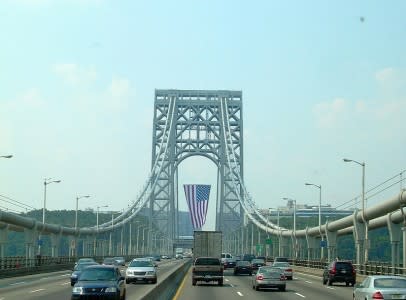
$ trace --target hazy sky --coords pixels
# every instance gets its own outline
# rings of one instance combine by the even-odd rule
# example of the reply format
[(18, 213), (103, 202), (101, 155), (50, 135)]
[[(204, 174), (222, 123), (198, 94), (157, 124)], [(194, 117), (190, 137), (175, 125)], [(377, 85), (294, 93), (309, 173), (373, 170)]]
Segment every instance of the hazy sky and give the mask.
[[(260, 208), (284, 206), (283, 197), (295, 198), (298, 204), (318, 204), (318, 188), (304, 186), (305, 181), (323, 186), (322, 203), (335, 207), (344, 204), (361, 192), (361, 167), (353, 163), (343, 163), (343, 157), (366, 162), (366, 188), (371, 188), (406, 169), (406, 32), (406, 1), (130, 1), (82, 0), (2, 0), (0, 4), (1, 55), (0, 60), (0, 155), (13, 154), (13, 159), (0, 158), (0, 194), (36, 208), (43, 207), (43, 178), (61, 179), (62, 183), (47, 185), (47, 209), (75, 209), (75, 196), (90, 194), (90, 198), (80, 199), (79, 209), (108, 205), (104, 210), (122, 210), (137, 196), (148, 175), (151, 163), (152, 127), (155, 89), (228, 89), (243, 91), (244, 151), (244, 175), (247, 188)], [(180, 167), (180, 183), (216, 183), (215, 165), (207, 159), (198, 157), (186, 160)], [(396, 183), (392, 188), (368, 200), (368, 206), (397, 194), (401, 185)], [(12, 201), (0, 196), (0, 208), (21, 211)], [(213, 227), (215, 198), (211, 197), (208, 225)], [(183, 192), (179, 188), (181, 207), (186, 208)]]

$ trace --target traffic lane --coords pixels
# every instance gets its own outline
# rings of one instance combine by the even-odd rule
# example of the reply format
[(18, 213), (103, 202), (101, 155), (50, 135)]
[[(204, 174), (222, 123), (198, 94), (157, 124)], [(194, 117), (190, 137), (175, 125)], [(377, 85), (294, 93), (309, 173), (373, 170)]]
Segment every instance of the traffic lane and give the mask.
[[(35, 299), (53, 300), (58, 299), (70, 299), (72, 290), (70, 283), (70, 271), (69, 274), (65, 274), (57, 276), (50, 277), (50, 274), (46, 274), (41, 278), (36, 278), (35, 281), (29, 281), (25, 284), (17, 279), (16, 283), (20, 282), (20, 284), (10, 284), (9, 288), (0, 289), (0, 300), (9, 300), (20, 299), (24, 300)], [(127, 299), (139, 299), (141, 294), (142, 295), (152, 289), (157, 285), (153, 284), (127, 284)], [(169, 275), (180, 262), (172, 261), (174, 262), (169, 262), (160, 264), (157, 271), (158, 273), (158, 281)], [(125, 268), (120, 268), (123, 275), (125, 274)], [(37, 277), (38, 273), (34, 276)]]
[(353, 287), (347, 286), (343, 283), (336, 283), (332, 286), (324, 285), (322, 283), (322, 278), (318, 276), (296, 272), (294, 274), (294, 279), (295, 287), (299, 290), (308, 290), (309, 294), (317, 291), (317, 293), (328, 293), (329, 297), (329, 300), (338, 299), (352, 299)]
[(236, 285), (244, 296), (251, 297), (255, 297), (255, 299), (269, 299), (269, 297), (281, 299), (301, 299), (303, 298), (319, 300), (323, 300), (327, 299), (332, 300), (352, 299), (352, 288), (344, 285), (339, 285), (331, 287), (325, 286), (322, 285), (320, 277), (316, 276), (309, 276), (302, 274), (294, 273), (294, 279), (286, 281), (286, 292), (279, 291), (276, 289), (265, 289), (258, 291), (252, 290), (252, 280), (251, 276), (239, 276), (229, 277), (231, 285)]
[(327, 287), (322, 285), (318, 279), (301, 275), (298, 277), (294, 275), (294, 279), (287, 281), (287, 287), (285, 292), (274, 289), (265, 289), (258, 291), (252, 290), (252, 278), (248, 275), (242, 275), (234, 276), (231, 270), (225, 270), (225, 278), (223, 287), (219, 286), (215, 283), (210, 283), (198, 282), (196, 286), (192, 286), (191, 281), (191, 271), (190, 269), (181, 285), (177, 295), (173, 300), (204, 299), (220, 299), (224, 300), (240, 298), (265, 299), (274, 298), (284, 300), (296, 300), (305, 298), (315, 300), (326, 300), (324, 299), (334, 300), (351, 299), (352, 292), (352, 288), (343, 286), (339, 286)]

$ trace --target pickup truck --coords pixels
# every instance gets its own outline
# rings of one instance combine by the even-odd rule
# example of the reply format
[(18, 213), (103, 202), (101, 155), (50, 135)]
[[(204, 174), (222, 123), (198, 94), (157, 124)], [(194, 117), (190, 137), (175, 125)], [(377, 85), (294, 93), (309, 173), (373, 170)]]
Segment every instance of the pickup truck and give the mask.
[(223, 284), (223, 271), (224, 269), (220, 259), (215, 257), (197, 257), (194, 262), (192, 272), (192, 283), (194, 287), (198, 281), (202, 281), (206, 282), (217, 281), (220, 286), (224, 285)]

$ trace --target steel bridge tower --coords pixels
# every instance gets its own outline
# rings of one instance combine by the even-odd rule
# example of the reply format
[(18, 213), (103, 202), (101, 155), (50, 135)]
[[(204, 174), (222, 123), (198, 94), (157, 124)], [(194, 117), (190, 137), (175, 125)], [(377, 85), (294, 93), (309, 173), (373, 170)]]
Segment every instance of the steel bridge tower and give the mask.
[[(243, 224), (244, 214), (239, 199), (243, 199), (242, 183), (243, 173), (243, 142), (242, 91), (212, 90), (155, 90), (155, 98), (153, 126), (152, 165), (160, 155), (165, 144), (168, 148), (160, 172), (155, 175), (156, 184), (151, 194), (148, 205), (150, 229), (153, 225), (162, 233), (172, 240), (178, 236), (177, 220), (178, 208), (178, 167), (182, 161), (191, 156), (203, 156), (213, 161), (217, 167), (217, 178), (216, 229), (225, 232), (234, 231)], [(167, 128), (171, 131), (166, 135)], [(230, 157), (234, 159), (230, 164)]]

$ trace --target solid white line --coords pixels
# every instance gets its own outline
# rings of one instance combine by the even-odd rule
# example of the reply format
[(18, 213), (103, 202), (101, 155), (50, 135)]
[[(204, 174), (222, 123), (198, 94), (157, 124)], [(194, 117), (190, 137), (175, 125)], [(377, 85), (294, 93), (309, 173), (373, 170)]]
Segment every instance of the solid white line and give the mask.
[(33, 293), (45, 290), (43, 289), (38, 289), (36, 290), (29, 291), (31, 292), (29, 293)]
[(334, 290), (334, 288), (332, 287), (327, 286), (326, 288), (329, 289)]
[(18, 285), (26, 283), (24, 282), (17, 282), (15, 283), (11, 283), (9, 284), (13, 286), (14, 285)]
[(312, 282), (310, 281), (304, 281), (307, 283), (312, 284)]
[(63, 275), (59, 275), (62, 277), (70, 276), (70, 274), (61, 274)]
[(44, 278), (40, 278), (40, 280), (48, 279), (52, 277), (42, 277)]
[(298, 293), (294, 293), (297, 295), (303, 298), (307, 298), (303, 295)]
[(243, 295), (241, 292), (237, 292), (238, 295), (242, 297)]

